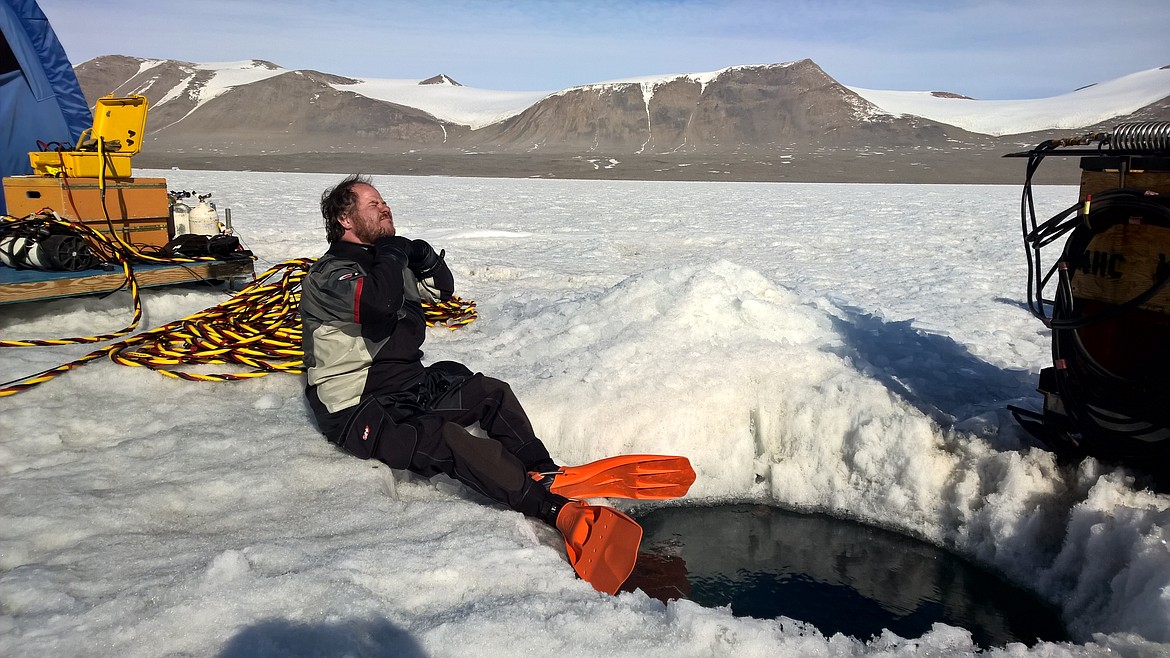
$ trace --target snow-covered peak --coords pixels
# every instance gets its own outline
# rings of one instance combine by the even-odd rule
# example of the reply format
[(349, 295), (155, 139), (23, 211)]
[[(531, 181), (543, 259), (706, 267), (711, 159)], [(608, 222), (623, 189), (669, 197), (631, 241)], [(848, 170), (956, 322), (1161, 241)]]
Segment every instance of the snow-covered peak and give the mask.
[[(185, 114), (184, 118), (208, 102), (236, 87), (257, 82), (288, 72), (288, 70), (270, 62), (262, 60), (244, 60), (240, 61), (186, 64), (182, 65), (188, 74), (183, 82), (173, 87), (155, 103), (155, 107), (185, 96), (195, 103)], [(198, 72), (211, 71), (211, 77), (203, 81), (198, 81)], [(158, 61), (147, 67), (148, 62), (143, 63), (143, 71), (166, 62)], [(145, 83), (144, 90), (154, 84), (158, 79), (157, 75)]]
[(288, 70), (268, 63), (255, 60), (214, 64), (198, 64), (197, 69), (214, 71), (214, 75), (205, 86), (201, 95), (201, 102), (205, 102), (227, 91), (233, 87), (254, 83), (288, 72)]
[(726, 73), (731, 71), (742, 70), (785, 68), (791, 66), (796, 62), (776, 64), (738, 65), (709, 72), (697, 73), (669, 74), (642, 76), (618, 79), (572, 87), (563, 91), (595, 89), (608, 86), (635, 85), (640, 85), (645, 89), (651, 89), (678, 80), (691, 80), (699, 83), (702, 88)]
[(445, 74), (440, 74), (424, 80), (423, 80), (418, 83), (420, 85), (445, 85), (461, 87), (463, 85)]

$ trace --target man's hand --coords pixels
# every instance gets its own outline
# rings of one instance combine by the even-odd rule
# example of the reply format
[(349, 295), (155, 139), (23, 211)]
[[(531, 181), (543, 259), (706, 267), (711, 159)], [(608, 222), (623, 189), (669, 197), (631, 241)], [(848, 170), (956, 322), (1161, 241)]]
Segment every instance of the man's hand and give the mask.
[(410, 246), (408, 266), (414, 273), (421, 286), (434, 296), (444, 301), (449, 300), (454, 291), (454, 283), (453, 276), (447, 266), (441, 253), (436, 253), (428, 243), (422, 240), (413, 240)]
[(412, 248), (411, 240), (405, 237), (394, 235), (396, 236), (386, 236), (378, 238), (373, 244), (375, 253), (381, 253), (387, 251), (396, 251), (402, 256), (402, 261), (409, 262)]
[(420, 239), (409, 241), (408, 253), (410, 269), (420, 276), (425, 272), (433, 268), (440, 258), (429, 244), (425, 241)]

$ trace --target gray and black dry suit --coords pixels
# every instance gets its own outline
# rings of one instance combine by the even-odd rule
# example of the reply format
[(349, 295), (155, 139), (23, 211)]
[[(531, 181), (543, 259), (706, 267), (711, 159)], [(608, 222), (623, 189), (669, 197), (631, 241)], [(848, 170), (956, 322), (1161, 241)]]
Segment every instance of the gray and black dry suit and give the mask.
[[(421, 361), (426, 326), (417, 276), (409, 255), (424, 250), (446, 268), (426, 243), (387, 236), (368, 246), (338, 240), (311, 268), (302, 282), (301, 305), (307, 384), (305, 393), (323, 435), (360, 458), (376, 458), (394, 468), (407, 469), (427, 477), (443, 473), (520, 512), (555, 524), (555, 515), (566, 499), (548, 492), (527, 475), (529, 471), (548, 472), (557, 468), (535, 433), (521, 405), (506, 383), (471, 371), (459, 363), (441, 362), (424, 367)], [(475, 437), (464, 428), (477, 422), (490, 438)]]

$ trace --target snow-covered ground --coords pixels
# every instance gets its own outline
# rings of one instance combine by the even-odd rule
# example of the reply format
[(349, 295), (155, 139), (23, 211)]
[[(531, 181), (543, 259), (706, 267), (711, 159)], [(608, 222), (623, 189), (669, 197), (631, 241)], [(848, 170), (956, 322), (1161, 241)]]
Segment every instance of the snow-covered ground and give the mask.
[[(747, 500), (831, 513), (899, 530), (971, 557), (1059, 605), (1077, 643), (997, 648), (991, 656), (1149, 656), (1170, 654), (1170, 497), (1136, 490), (1126, 476), (1090, 462), (1063, 471), (1013, 423), (1004, 405), (1040, 406), (1035, 377), (1049, 360), (1049, 335), (1023, 307), (1025, 268), (1018, 235), (1019, 187), (627, 182), (378, 177), (401, 232), (445, 248), (464, 297), (477, 301), (481, 319), (459, 331), (431, 330), (425, 360), (455, 359), (512, 383), (554, 456), (568, 464), (630, 451), (689, 455), (699, 475), (691, 501)], [(418, 480), (336, 451), (310, 427), (298, 376), (278, 375), (230, 384), (186, 383), (102, 360), (0, 403), (0, 656), (320, 655), (827, 656), (969, 655), (978, 651), (964, 630), (939, 626), (920, 639), (828, 637), (793, 620), (751, 620), (683, 601), (664, 604), (638, 592), (607, 597), (573, 576), (554, 531), (447, 483)], [(269, 264), (325, 250), (316, 200), (337, 175), (165, 171), (171, 188), (213, 192), (249, 246)], [(128, 296), (3, 307), (0, 329), (3, 338), (62, 337), (117, 329), (130, 318)], [(146, 292), (146, 327), (193, 313), (223, 299), (214, 292), (171, 289)], [(0, 381), (32, 374), (93, 348), (4, 349)], [(1037, 189), (1043, 217), (1075, 201), (1073, 186)]]

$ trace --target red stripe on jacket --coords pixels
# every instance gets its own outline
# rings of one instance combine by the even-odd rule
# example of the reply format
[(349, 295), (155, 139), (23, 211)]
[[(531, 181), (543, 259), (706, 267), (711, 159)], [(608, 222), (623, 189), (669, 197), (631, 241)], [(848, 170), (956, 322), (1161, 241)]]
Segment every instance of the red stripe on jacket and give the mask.
[(360, 315), (361, 297), (365, 276), (361, 277), (358, 277), (355, 288), (354, 301), (354, 322), (360, 324)]

